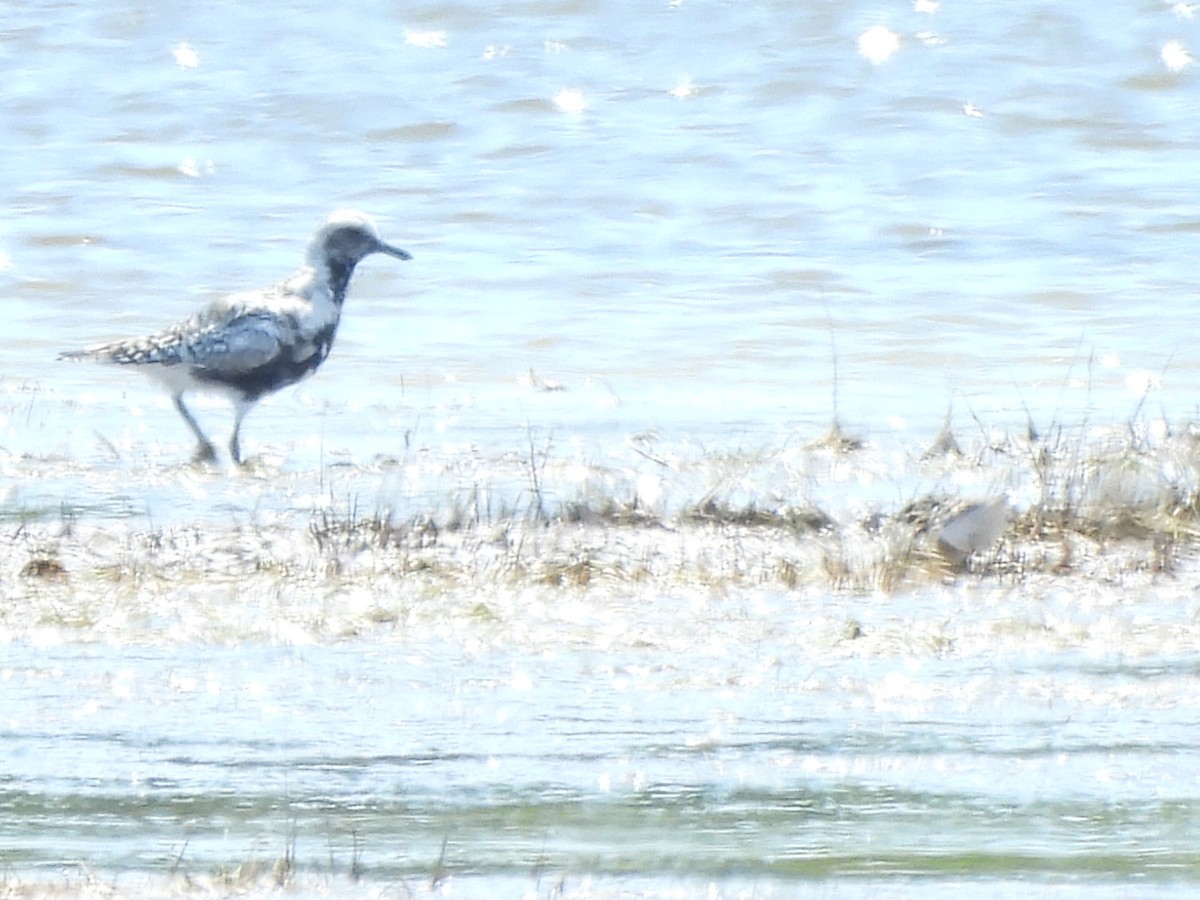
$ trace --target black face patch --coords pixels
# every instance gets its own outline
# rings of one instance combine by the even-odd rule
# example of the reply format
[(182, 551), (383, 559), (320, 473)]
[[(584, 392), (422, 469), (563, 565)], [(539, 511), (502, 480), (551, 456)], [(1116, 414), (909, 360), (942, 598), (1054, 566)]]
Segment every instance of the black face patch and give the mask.
[(339, 306), (343, 303), (348, 285), (357, 263), (366, 256), (378, 250), (379, 242), (374, 236), (357, 226), (346, 226), (335, 231), (326, 238), (324, 247), (326, 262), (330, 277), (330, 285), (334, 300)]
[(329, 275), (329, 283), (334, 302), (340, 307), (344, 302), (348, 285), (355, 268), (355, 262), (344, 263), (338, 260), (330, 259), (327, 264)]
[(347, 264), (351, 267), (363, 258), (376, 250), (378, 246), (378, 240), (372, 235), (357, 226), (347, 226), (332, 232), (325, 241), (325, 251), (327, 259)]

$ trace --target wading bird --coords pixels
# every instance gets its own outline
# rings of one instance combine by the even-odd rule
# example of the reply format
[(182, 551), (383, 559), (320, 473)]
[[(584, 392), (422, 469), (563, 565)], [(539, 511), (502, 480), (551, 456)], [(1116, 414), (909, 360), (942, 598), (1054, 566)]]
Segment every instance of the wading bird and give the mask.
[(235, 463), (241, 464), (239, 433), (243, 418), (258, 400), (313, 373), (328, 356), (334, 340), (350, 280), (356, 265), (366, 256), (380, 252), (406, 261), (412, 257), (405, 251), (382, 241), (373, 220), (361, 211), (336, 211), (315, 233), (308, 246), (304, 265), (291, 277), (269, 288), (234, 294), (218, 299), (190, 318), (147, 338), (111, 342), (59, 355), (63, 359), (87, 359), (136, 368), (168, 387), (176, 408), (198, 440), (196, 461), (213, 461), (217, 453), (182, 400), (185, 392), (202, 390), (224, 394), (232, 400), (236, 415), (228, 452)]

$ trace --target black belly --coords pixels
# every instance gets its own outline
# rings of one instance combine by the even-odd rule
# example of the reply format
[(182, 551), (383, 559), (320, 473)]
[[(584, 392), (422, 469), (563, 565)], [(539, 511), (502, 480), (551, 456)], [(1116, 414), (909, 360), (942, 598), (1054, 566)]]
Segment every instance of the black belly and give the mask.
[(329, 354), (335, 333), (332, 328), (318, 334), (312, 342), (282, 353), (271, 361), (255, 368), (235, 371), (197, 367), (192, 371), (198, 381), (230, 388), (242, 394), (246, 400), (253, 401), (265, 395), (290, 385), (315, 372)]

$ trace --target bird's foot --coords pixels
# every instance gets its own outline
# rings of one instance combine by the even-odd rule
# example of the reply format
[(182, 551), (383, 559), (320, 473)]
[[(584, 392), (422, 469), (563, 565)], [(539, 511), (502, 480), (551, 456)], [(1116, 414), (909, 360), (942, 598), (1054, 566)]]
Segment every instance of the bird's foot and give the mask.
[(241, 470), (252, 474), (264, 471), (267, 463), (261, 453), (248, 456), (243, 456), (239, 443), (233, 442), (229, 446), (231, 460), (235, 467)]
[(214, 445), (208, 442), (200, 442), (191, 460), (195, 464), (202, 464), (215, 462), (217, 457)]
[(268, 472), (269, 468), (261, 456), (257, 455), (253, 455), (236, 461), (236, 466), (237, 470), (250, 476), (257, 476)]

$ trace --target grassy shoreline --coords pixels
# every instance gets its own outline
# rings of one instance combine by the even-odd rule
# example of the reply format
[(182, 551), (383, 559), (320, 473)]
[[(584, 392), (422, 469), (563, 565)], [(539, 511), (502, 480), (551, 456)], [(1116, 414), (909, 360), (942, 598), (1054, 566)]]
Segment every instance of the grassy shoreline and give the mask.
[[(8, 537), (0, 556), (9, 602), (0, 621), (12, 633), (48, 624), (82, 630), (197, 598), (197, 609), (219, 597), (274, 606), (297, 596), (350, 597), (361, 618), (313, 633), (332, 637), (394, 623), (416, 601), (484, 596), (497, 590), (600, 591), (727, 591), (749, 588), (788, 592), (897, 593), (969, 578), (1015, 584), (1031, 578), (1077, 578), (1110, 584), (1132, 576), (1168, 577), (1200, 548), (1200, 430), (1190, 425), (1150, 438), (1143, 428), (1112, 430), (1093, 440), (1058, 432), (1052, 437), (991, 438), (966, 453), (948, 432), (910, 463), (912, 470), (899, 476), (895, 493), (914, 492), (891, 507), (855, 505), (830, 509), (802, 487), (786, 498), (757, 475), (781, 465), (780, 457), (707, 458), (704, 475), (662, 487), (685, 464), (656, 458), (645, 464), (660, 477), (648, 492), (645, 468), (614, 477), (610, 470), (580, 472), (577, 461), (555, 459), (549, 447), (511, 465), (528, 479), (501, 504), (492, 486), (477, 481), (420, 510), (410, 499), (403, 514), (381, 506), (364, 512), (353, 502), (314, 505), (306, 514), (154, 526), (133, 519), (101, 520), (79, 515), (6, 510)], [(825, 484), (828, 477), (853, 482), (865, 446), (835, 432), (830, 438), (788, 451), (783, 482)], [(1004, 515), (976, 546), (949, 547), (945, 538), (969, 515), (989, 502)], [(880, 480), (880, 462), (874, 457), (862, 471)]]

